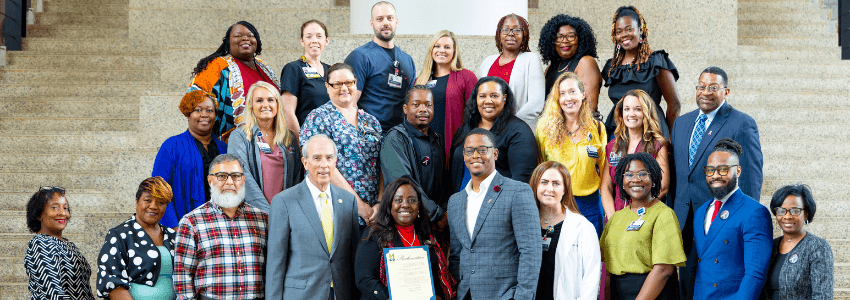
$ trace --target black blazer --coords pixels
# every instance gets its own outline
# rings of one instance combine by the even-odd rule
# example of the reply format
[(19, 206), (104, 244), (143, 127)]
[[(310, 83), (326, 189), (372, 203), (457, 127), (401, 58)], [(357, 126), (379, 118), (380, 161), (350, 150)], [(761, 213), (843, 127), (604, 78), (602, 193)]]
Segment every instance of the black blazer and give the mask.
[[(354, 270), (356, 286), (362, 294), (360, 300), (385, 300), (389, 298), (388, 288), (381, 283), (380, 277), (381, 259), (383, 255), (383, 248), (378, 246), (376, 236), (373, 235), (366, 240), (361, 239), (356, 251)], [(439, 262), (434, 247), (428, 247), (435, 295), (444, 297), (440, 280)], [(394, 247), (405, 247), (397, 234), (393, 241)], [(364, 230), (363, 239), (369, 234), (370, 230)], [(418, 236), (421, 245), (423, 238)]]
[[(779, 273), (779, 288), (785, 299), (833, 299), (833, 253), (829, 244), (825, 239), (815, 236), (810, 232), (787, 254), (786, 259), (780, 270), (772, 270)], [(770, 265), (777, 264), (778, 248), (782, 236), (773, 240), (773, 248)], [(768, 288), (769, 282), (772, 274), (768, 273), (766, 276), (767, 280), (760, 299), (781, 300), (779, 299), (770, 299)]]
[[(512, 117), (501, 133), (493, 133), (496, 139), (494, 143), (499, 152), (496, 162), (496, 170), (502, 176), (525, 183), (529, 181), (532, 173), (537, 166), (538, 154), (538, 146), (533, 132), (525, 122), (516, 117)], [(451, 194), (460, 191), (464, 170), (463, 142), (467, 135), (466, 124), (463, 124), (453, 138), (451, 152), (451, 165), (450, 163), (452, 186)]]

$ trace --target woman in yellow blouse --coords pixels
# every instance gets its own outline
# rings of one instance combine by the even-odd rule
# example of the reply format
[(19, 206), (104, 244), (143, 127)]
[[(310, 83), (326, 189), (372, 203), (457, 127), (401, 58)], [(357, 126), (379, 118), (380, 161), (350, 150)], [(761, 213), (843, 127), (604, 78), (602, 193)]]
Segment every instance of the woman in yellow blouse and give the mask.
[(676, 299), (674, 268), (685, 266), (686, 256), (683, 249), (681, 231), (674, 211), (658, 199), (661, 188), (662, 172), (660, 166), (650, 154), (642, 152), (627, 155), (620, 160), (615, 173), (617, 186), (624, 198), (631, 203), (625, 208), (614, 213), (604, 231), (600, 242), (607, 271), (610, 273), (610, 299)]
[(572, 189), (581, 214), (593, 224), (599, 236), (602, 231), (602, 209), (599, 192), (601, 180), (601, 173), (606, 167), (605, 157), (606, 133), (602, 124), (592, 118), (587, 99), (587, 94), (581, 80), (575, 73), (565, 72), (555, 81), (548, 99), (542, 116), (537, 125), (536, 135), (541, 161), (556, 161), (566, 166), (572, 176)]

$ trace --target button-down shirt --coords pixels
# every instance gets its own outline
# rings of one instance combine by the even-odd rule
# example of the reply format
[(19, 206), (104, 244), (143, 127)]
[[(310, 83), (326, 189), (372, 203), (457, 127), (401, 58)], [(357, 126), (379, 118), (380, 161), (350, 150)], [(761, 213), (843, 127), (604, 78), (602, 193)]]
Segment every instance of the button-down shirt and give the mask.
[(321, 219), (322, 208), (324, 200), (320, 199), (320, 193), (324, 192), (329, 202), (329, 209), (332, 216), (333, 216), (333, 207), (330, 202), (332, 198), (331, 194), (330, 183), (323, 192), (311, 182), (309, 178), (306, 179), (307, 186), (310, 192), (312, 197), (318, 213)]
[(183, 217), (177, 230), (173, 271), (173, 283), (178, 299), (195, 299), (202, 296), (217, 299), (255, 299), (264, 297), (264, 272), (268, 217), (266, 213), (245, 203), (240, 204), (233, 218), (228, 217), (217, 204), (210, 201), (192, 211)]
[(488, 189), (497, 172), (494, 168), (491, 174), (480, 183), (479, 188), (479, 192), (474, 192), (472, 189), (472, 181), (471, 179), (465, 188), (467, 194), (467, 205), (466, 220), (470, 238), (473, 239), (476, 221)]
[[(736, 188), (728, 194), (721, 199), (713, 199), (710, 204), (706, 212), (704, 224), (704, 229), (706, 234), (707, 234), (713, 221), (712, 219), (712, 215), (714, 211), (715, 207), (715, 201), (721, 201), (721, 209), (725, 203), (738, 189), (737, 185)], [(722, 210), (721, 210), (716, 217), (720, 217)], [(732, 172), (732, 170), (729, 171)]]

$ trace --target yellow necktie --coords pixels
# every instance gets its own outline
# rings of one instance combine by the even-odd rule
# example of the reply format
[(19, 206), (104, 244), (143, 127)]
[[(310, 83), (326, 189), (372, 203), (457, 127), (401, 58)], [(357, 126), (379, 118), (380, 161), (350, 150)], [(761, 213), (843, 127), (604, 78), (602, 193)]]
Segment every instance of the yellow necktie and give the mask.
[(330, 204), (326, 193), (321, 192), (319, 196), (322, 201), (321, 221), (329, 253), (332, 248), (333, 238), (334, 233), (333, 224), (333, 217), (331, 211)]

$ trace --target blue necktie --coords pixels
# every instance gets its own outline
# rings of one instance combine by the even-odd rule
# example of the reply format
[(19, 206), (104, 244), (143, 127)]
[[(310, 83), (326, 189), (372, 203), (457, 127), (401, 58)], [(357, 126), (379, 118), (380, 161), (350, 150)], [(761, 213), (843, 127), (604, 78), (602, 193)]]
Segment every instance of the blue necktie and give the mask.
[(696, 127), (691, 139), (689, 149), (689, 166), (693, 167), (693, 163), (694, 157), (698, 149), (704, 134), (705, 130), (705, 124), (707, 119), (707, 115), (701, 114), (696, 125)]

